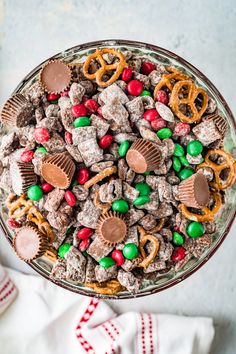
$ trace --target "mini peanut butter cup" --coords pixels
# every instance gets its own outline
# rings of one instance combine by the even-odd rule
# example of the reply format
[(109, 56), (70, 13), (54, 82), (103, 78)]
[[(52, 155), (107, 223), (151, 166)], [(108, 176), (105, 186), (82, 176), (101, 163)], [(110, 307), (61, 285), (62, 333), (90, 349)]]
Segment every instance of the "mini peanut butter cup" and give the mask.
[(72, 180), (75, 170), (75, 165), (71, 158), (69, 157), (67, 153), (59, 153), (54, 155), (43, 160), (41, 167), (41, 172), (42, 176), (46, 181), (47, 182), (55, 187), (62, 189), (64, 189), (68, 188)]
[(137, 173), (143, 173), (149, 171), (157, 170), (161, 163), (161, 154), (159, 148), (153, 143), (147, 140), (143, 139), (137, 139), (132, 145), (131, 147), (128, 151), (126, 155), (126, 160), (130, 168)]
[(48, 241), (47, 237), (40, 232), (36, 227), (29, 223), (18, 230), (13, 239), (13, 247), (15, 251), (19, 258), (27, 262), (29, 262), (43, 255), (46, 251), (48, 247)]
[(31, 163), (27, 163), (15, 162), (11, 164), (10, 169), (10, 175), (12, 184), (12, 188), (15, 194), (20, 195), (25, 192), (26, 192), (29, 187), (36, 184), (37, 180), (37, 176), (34, 172), (34, 165)]
[(220, 117), (219, 113), (214, 113), (208, 116), (207, 116), (206, 120), (208, 121), (212, 120), (215, 124), (217, 128), (218, 129), (220, 134), (224, 137), (226, 133), (228, 128), (226, 120), (221, 116)]
[(122, 242), (124, 239), (127, 233), (127, 225), (124, 216), (121, 215), (116, 212), (109, 211), (101, 215), (100, 219), (98, 220), (97, 227), (96, 231), (102, 242), (108, 245), (114, 246), (118, 243)]
[(71, 80), (71, 76), (72, 76), (70, 67), (62, 61), (60, 60), (53, 60), (51, 61), (50, 61), (41, 69), (40, 76), (39, 80), (41, 85), (45, 91), (49, 93), (53, 93), (57, 94), (62, 92), (68, 88), (70, 84)]
[(206, 178), (203, 174), (199, 172), (184, 180), (179, 184), (178, 189), (179, 198), (181, 202), (185, 205), (189, 207), (200, 208), (205, 206), (208, 204), (210, 195), (209, 192), (209, 186)]
[(6, 125), (20, 128), (28, 125), (32, 117), (33, 107), (33, 106), (22, 94), (18, 93), (13, 96), (7, 100), (3, 107), (0, 115), (0, 119), (3, 124)]

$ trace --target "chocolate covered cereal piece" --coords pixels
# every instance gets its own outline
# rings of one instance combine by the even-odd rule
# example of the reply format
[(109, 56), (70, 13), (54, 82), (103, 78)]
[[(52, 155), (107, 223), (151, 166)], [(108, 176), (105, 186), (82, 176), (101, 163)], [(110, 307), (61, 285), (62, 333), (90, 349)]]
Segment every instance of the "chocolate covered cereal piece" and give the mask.
[(82, 101), (82, 97), (83, 97), (85, 93), (85, 89), (81, 84), (77, 83), (72, 83), (72, 84), (69, 91), (69, 97), (71, 101), (72, 105), (76, 105), (80, 103)]
[(72, 190), (78, 201), (82, 201), (86, 200), (89, 194), (89, 190), (87, 189), (82, 185), (76, 185)]
[(218, 129), (213, 120), (207, 120), (195, 126), (192, 130), (197, 139), (205, 146), (207, 146), (212, 143), (219, 139), (223, 138), (222, 137)]
[(140, 287), (141, 283), (141, 281), (134, 276), (131, 272), (125, 272), (125, 271), (120, 269), (118, 272), (118, 274), (117, 278), (121, 285), (125, 287), (129, 292), (133, 293), (137, 293)]
[(117, 277), (118, 272), (117, 270), (117, 266), (114, 265), (114, 266), (107, 268), (107, 269), (102, 267), (99, 265), (98, 264), (95, 268), (95, 276), (97, 281), (99, 282), (103, 282), (107, 281), (111, 279), (116, 279)]
[(100, 215), (101, 211), (96, 208), (91, 200), (86, 200), (86, 201), (84, 204), (82, 211), (78, 213), (77, 218), (77, 219), (83, 226), (96, 229), (97, 222)]
[(137, 223), (144, 215), (144, 211), (135, 209), (136, 208), (132, 208), (128, 211), (127, 216), (129, 224), (129, 226), (131, 226)]
[(59, 207), (64, 197), (65, 191), (61, 189), (57, 188), (56, 188), (47, 194), (45, 202), (44, 207), (47, 211), (52, 212), (56, 211)]
[(97, 136), (99, 139), (103, 137), (107, 132), (108, 131), (110, 126), (108, 122), (102, 118), (94, 114), (93, 113), (90, 117), (91, 126), (95, 127), (97, 132)]
[(106, 256), (113, 250), (113, 246), (106, 244), (103, 243), (101, 239), (101, 238), (96, 235), (93, 241), (90, 245), (86, 251), (87, 251), (87, 253), (97, 261)]
[(103, 104), (116, 104), (118, 103), (122, 105), (128, 102), (129, 100), (127, 96), (119, 86), (115, 83), (114, 83), (103, 90), (100, 95), (99, 100), (103, 102)]
[(67, 279), (66, 278), (66, 263), (65, 259), (58, 259), (55, 263), (54, 261), (53, 267), (50, 274), (50, 279), (52, 279), (54, 281), (58, 281)]

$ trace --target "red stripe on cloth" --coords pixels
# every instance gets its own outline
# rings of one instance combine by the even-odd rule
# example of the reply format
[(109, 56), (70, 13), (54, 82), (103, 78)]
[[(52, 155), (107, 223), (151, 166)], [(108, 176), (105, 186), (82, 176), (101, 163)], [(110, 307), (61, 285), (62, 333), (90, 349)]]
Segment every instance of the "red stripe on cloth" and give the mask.
[(153, 335), (153, 326), (152, 317), (149, 313), (148, 315), (149, 325), (149, 331), (150, 347), (150, 354), (154, 354), (154, 350)]
[(4, 296), (0, 297), (0, 305), (2, 301), (6, 300), (9, 295), (10, 297), (10, 295), (15, 289), (15, 285), (13, 284), (12, 286)]
[(115, 342), (115, 338), (110, 331), (105, 323), (101, 326), (104, 328), (105, 332), (112, 343), (111, 344), (111, 352), (112, 354), (116, 354), (115, 347), (114, 349), (113, 342)]
[(5, 272), (3, 277), (0, 281), (0, 285), (2, 285), (2, 283), (6, 280), (7, 276), (7, 273)]
[(142, 354), (147, 354), (146, 350), (145, 335), (145, 328), (144, 317), (142, 313), (140, 314), (141, 316), (141, 334), (142, 350)]
[(9, 279), (0, 290), (0, 295), (3, 293), (6, 288), (10, 285), (11, 281), (10, 279)]
[(113, 323), (110, 319), (108, 322), (111, 326), (116, 334), (116, 335), (120, 335), (120, 333), (118, 329), (115, 324), (116, 323)]

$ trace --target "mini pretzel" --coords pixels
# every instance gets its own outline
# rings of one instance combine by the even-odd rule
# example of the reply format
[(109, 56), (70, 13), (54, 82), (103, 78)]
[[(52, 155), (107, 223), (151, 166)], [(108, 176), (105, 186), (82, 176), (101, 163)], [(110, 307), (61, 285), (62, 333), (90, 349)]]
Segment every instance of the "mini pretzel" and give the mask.
[(40, 212), (34, 207), (32, 207), (29, 211), (28, 215), (27, 216), (28, 220), (29, 220), (34, 223), (38, 226), (39, 231), (48, 236), (51, 242), (53, 242), (54, 238), (54, 234), (49, 223), (48, 223)]
[(102, 203), (99, 198), (99, 191), (96, 191), (95, 194), (93, 201), (94, 204), (96, 208), (97, 208), (101, 210), (102, 210), (102, 214), (108, 211), (111, 207), (111, 203)]
[(115, 166), (110, 167), (106, 168), (95, 176), (93, 177), (84, 184), (84, 186), (87, 190), (89, 188), (98, 182), (111, 175), (117, 172), (117, 167)]
[(58, 258), (56, 250), (55, 250), (52, 248), (48, 250), (44, 253), (44, 256), (53, 262), (55, 262)]
[(34, 203), (30, 200), (26, 200), (24, 195), (23, 194), (19, 197), (18, 197), (14, 194), (11, 193), (8, 197), (6, 201), (6, 205), (9, 210), (8, 214), (10, 218), (16, 219), (20, 218), (28, 213), (28, 211), (32, 208), (33, 204)]
[[(211, 168), (214, 174), (214, 178), (215, 180), (214, 182), (210, 182), (210, 186), (217, 190), (223, 190), (227, 188), (232, 185), (235, 181), (236, 177), (236, 163), (230, 154), (229, 154), (223, 150), (217, 149), (213, 149), (208, 151), (205, 157), (205, 162), (197, 166), (197, 170), (201, 168), (207, 167)], [(214, 154), (224, 157), (226, 163), (222, 164), (218, 164), (210, 160), (210, 156)], [(226, 180), (224, 181), (223, 182), (220, 176), (221, 171), (226, 169), (229, 169), (229, 175), (228, 175)]]
[[(87, 57), (87, 58), (83, 66), (83, 72), (85, 77), (91, 80), (97, 79), (96, 80), (97, 84), (101, 87), (106, 87), (110, 85), (116, 81), (119, 77), (126, 65), (125, 59), (122, 53), (116, 50), (111, 48), (107, 48), (99, 49), (97, 48), (95, 52)], [(107, 64), (103, 57), (103, 54), (111, 54), (118, 58), (119, 62), (112, 64)], [(100, 66), (98, 70), (94, 73), (90, 74), (89, 69), (90, 65), (93, 60), (97, 60), (99, 62)], [(103, 77), (109, 70), (115, 70), (114, 74), (112, 75), (108, 81), (103, 81)]]
[(159, 232), (163, 227), (165, 222), (165, 218), (162, 218), (158, 221), (160, 222), (156, 225), (158, 226), (156, 226), (150, 230), (149, 231), (151, 234)]
[(168, 74), (164, 74), (159, 82), (156, 86), (154, 90), (154, 97), (155, 99), (157, 95), (157, 91), (163, 89), (161, 88), (167, 87), (171, 92), (173, 89), (174, 85), (177, 81), (184, 80), (190, 80), (190, 77), (180, 71), (175, 68), (171, 67), (167, 67)]
[[(176, 83), (173, 88), (170, 98), (169, 104), (172, 109), (177, 117), (183, 122), (190, 123), (195, 123), (200, 121), (201, 117), (205, 111), (207, 107), (208, 103), (208, 96), (205, 90), (196, 86), (191, 80), (184, 80)], [(190, 107), (192, 112), (192, 116), (188, 116), (181, 112), (180, 107), (182, 105), (186, 105)], [(196, 106), (195, 101), (200, 94), (203, 98), (201, 110), (198, 110)], [(179, 94), (183, 92), (184, 89), (187, 89), (187, 97), (181, 98), (180, 99)]]
[(110, 280), (106, 282), (102, 283), (95, 282), (93, 283), (85, 283), (85, 286), (94, 289), (95, 292), (100, 294), (111, 295), (115, 294), (125, 289), (124, 288), (119, 282), (120, 281), (113, 279), (115, 280)]
[(202, 215), (197, 214), (189, 211), (188, 207), (183, 204), (180, 204), (179, 206), (182, 213), (187, 219), (194, 221), (202, 222), (209, 221), (213, 221), (216, 214), (219, 210), (222, 204), (222, 199), (220, 193), (216, 192), (212, 194), (213, 195), (215, 202), (213, 209), (209, 209), (208, 207), (204, 207), (200, 209), (203, 213)]
[[(143, 259), (139, 264), (138, 266), (146, 269), (150, 264), (156, 256), (159, 249), (159, 243), (158, 239), (154, 236), (149, 234), (146, 234), (145, 230), (141, 227), (139, 225), (138, 229), (140, 234), (140, 238), (139, 249)], [(148, 242), (149, 240), (151, 243), (151, 251), (149, 255), (147, 255), (144, 249), (145, 244)]]

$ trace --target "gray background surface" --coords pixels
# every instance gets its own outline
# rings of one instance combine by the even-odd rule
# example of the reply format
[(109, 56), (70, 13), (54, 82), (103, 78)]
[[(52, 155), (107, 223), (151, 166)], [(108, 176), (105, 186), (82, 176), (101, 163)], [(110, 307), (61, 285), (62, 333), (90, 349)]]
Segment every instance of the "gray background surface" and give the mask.
[[(66, 0), (55, 1), (41, 0), (0, 0), (0, 105), (4, 102), (24, 75), (48, 57), (64, 49), (81, 43), (98, 39), (115, 38), (140, 40), (159, 45), (171, 50), (184, 57), (208, 76), (224, 96), (232, 110), (236, 114), (235, 86), (236, 68), (236, 12), (234, 0), (195, 0), (191, 1), (181, 0), (170, 1), (150, 0), (93, 0), (80, 1)], [(215, 317), (216, 335), (212, 350), (213, 354), (236, 354), (236, 265), (235, 256), (236, 248), (235, 225), (221, 248), (205, 266), (178, 286), (151, 297), (129, 301), (127, 300), (110, 302), (114, 309), (120, 312), (136, 310), (172, 313), (190, 315), (203, 315)], [(30, 268), (16, 258), (4, 238), (0, 236), (0, 259), (4, 264), (28, 273), (32, 272)]]

